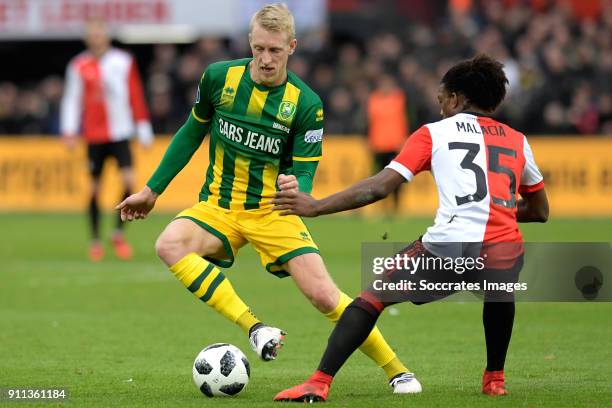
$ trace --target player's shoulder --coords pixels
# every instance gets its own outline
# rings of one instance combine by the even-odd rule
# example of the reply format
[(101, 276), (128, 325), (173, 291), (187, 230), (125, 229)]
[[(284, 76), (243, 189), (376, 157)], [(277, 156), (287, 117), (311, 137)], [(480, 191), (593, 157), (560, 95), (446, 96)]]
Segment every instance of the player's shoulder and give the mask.
[(129, 52), (125, 50), (119, 48), (111, 47), (103, 58), (110, 60), (114, 64), (123, 67), (127, 69), (133, 65), (134, 59), (133, 55)]
[(119, 58), (123, 59), (132, 60), (133, 58), (132, 54), (129, 52), (120, 48), (112, 47), (108, 50), (108, 56), (115, 58)]
[(208, 65), (205, 70), (205, 74), (215, 77), (221, 75), (224, 77), (228, 70), (232, 67), (242, 66), (246, 68), (247, 65), (251, 58), (244, 58), (242, 59), (227, 60), (219, 61), (215, 62)]
[(301, 107), (314, 106), (322, 106), (322, 101), (319, 95), (299, 77), (294, 73), (288, 70), (287, 82), (300, 90), (300, 95), (299, 104)]
[[(496, 126), (503, 131), (504, 135), (508, 137), (512, 137), (516, 139), (522, 139), (520, 140), (526, 139), (526, 138), (525, 134), (521, 131), (520, 131), (505, 123), (494, 120), (494, 125)], [(498, 132), (500, 132), (499, 129)]]
[(93, 56), (88, 50), (84, 50), (73, 57), (70, 60), (68, 65), (75, 68), (78, 68), (85, 64), (90, 62), (93, 61), (94, 57)]
[(484, 136), (494, 136), (493, 140), (497, 143), (499, 137), (504, 138), (504, 144), (511, 148), (520, 149), (522, 148), (526, 140), (524, 133), (516, 129), (505, 123), (499, 121), (492, 117), (479, 117), (480, 130)]

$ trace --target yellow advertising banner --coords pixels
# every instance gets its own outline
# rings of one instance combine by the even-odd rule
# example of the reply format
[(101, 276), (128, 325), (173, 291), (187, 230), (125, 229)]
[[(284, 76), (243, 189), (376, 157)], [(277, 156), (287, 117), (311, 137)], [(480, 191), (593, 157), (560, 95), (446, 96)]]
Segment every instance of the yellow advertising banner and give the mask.
[[(0, 142), (0, 212), (78, 211), (86, 208), (89, 194), (88, 167), (85, 145), (81, 145), (69, 152), (58, 139), (31, 137), (1, 137)], [(551, 207), (551, 216), (612, 216), (612, 138), (571, 138), (547, 137), (530, 139), (535, 156), (544, 176)], [(324, 143), (324, 156), (316, 175), (314, 195), (320, 197), (330, 194), (372, 174), (372, 162), (364, 137), (328, 137)], [(197, 201), (208, 161), (206, 141), (182, 172), (176, 178), (158, 201), (157, 210), (175, 212), (192, 205)], [(437, 208), (437, 193), (430, 173), (423, 173), (401, 189), (401, 212), (407, 215), (432, 216)], [(170, 140), (166, 137), (159, 137), (148, 150), (134, 142), (133, 146), (137, 189), (141, 188), (157, 166)], [(109, 159), (103, 174), (101, 201), (104, 208), (111, 209), (122, 196), (122, 184), (115, 163)], [(384, 210), (385, 203), (365, 210), (366, 214), (379, 213)]]

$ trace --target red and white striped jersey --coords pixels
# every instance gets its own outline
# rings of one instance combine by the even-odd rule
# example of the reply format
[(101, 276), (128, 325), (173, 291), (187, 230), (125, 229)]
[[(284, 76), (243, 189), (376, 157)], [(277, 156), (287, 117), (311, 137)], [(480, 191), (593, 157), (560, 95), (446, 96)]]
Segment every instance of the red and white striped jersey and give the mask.
[(518, 193), (533, 192), (544, 187), (543, 178), (534, 160), (532, 151), (525, 136), (521, 133), (489, 117), (480, 117), (465, 112), (452, 117), (425, 125), (411, 135), (398, 155), (387, 167), (396, 171), (409, 181), (418, 173), (424, 170), (430, 170), (434, 177), (438, 192), (439, 204), (434, 225), (428, 228), (422, 239), (424, 243), (433, 242), (521, 242), (522, 238), (516, 220)]
[(65, 89), (61, 109), (61, 131), (63, 135), (83, 135), (88, 143), (96, 144), (129, 139), (136, 132), (142, 143), (146, 145), (152, 142), (153, 135), (142, 87), (136, 64), (132, 56), (126, 52), (112, 47), (98, 60), (88, 51), (83, 52), (72, 59), (67, 68)]

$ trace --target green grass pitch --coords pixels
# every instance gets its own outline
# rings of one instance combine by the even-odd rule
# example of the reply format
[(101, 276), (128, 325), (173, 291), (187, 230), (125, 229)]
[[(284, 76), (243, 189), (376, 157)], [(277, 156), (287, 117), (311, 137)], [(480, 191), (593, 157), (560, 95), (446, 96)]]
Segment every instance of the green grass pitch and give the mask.
[[(27, 215), (1, 214), (0, 223), (0, 387), (65, 387), (71, 392), (68, 402), (32, 406), (81, 406), (271, 407), (273, 394), (304, 379), (316, 367), (332, 326), (300, 295), (290, 279), (281, 280), (265, 272), (251, 248), (243, 249), (234, 267), (226, 273), (243, 298), (265, 322), (284, 328), (289, 334), (278, 360), (268, 363), (257, 361), (240, 329), (218, 317), (182, 287), (155, 256), (153, 249), (155, 238), (172, 216), (162, 214), (129, 226), (128, 235), (135, 247), (135, 260), (123, 263), (110, 254), (98, 265), (86, 261), (87, 229), (84, 215)], [(382, 371), (362, 355), (355, 355), (337, 377), (327, 405), (335, 407), (612, 407), (612, 303), (518, 303), (515, 329), (506, 367), (509, 396), (495, 400), (480, 394), (480, 382), (485, 356), (479, 303), (440, 303), (417, 307), (409, 304), (397, 307), (398, 315), (383, 314), (379, 326), (392, 346), (423, 383), (424, 393), (413, 396), (393, 396)], [(425, 219), (371, 220), (354, 217), (330, 217), (307, 221), (312, 234), (319, 244), (328, 268), (342, 289), (354, 296), (359, 290), (359, 252), (361, 241), (380, 241), (386, 232), (389, 241), (408, 241), (418, 236), (430, 221)], [(234, 398), (206, 399), (191, 382), (191, 363), (200, 349), (212, 342), (231, 342), (245, 351), (252, 364), (252, 379), (246, 391)], [(526, 225), (523, 230), (527, 241), (612, 241), (612, 220), (603, 220), (554, 220), (544, 225)], [(9, 403), (16, 408), (29, 403)]]

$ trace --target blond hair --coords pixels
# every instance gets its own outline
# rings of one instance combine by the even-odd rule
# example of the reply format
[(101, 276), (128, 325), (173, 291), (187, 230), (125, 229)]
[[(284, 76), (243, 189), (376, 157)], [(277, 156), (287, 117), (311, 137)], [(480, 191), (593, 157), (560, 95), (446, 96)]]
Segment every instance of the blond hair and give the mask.
[(293, 40), (296, 36), (294, 18), (286, 4), (282, 3), (267, 4), (253, 15), (250, 22), (250, 31), (252, 31), (255, 23), (256, 22), (263, 28), (269, 31), (280, 32), (286, 32), (289, 41)]

